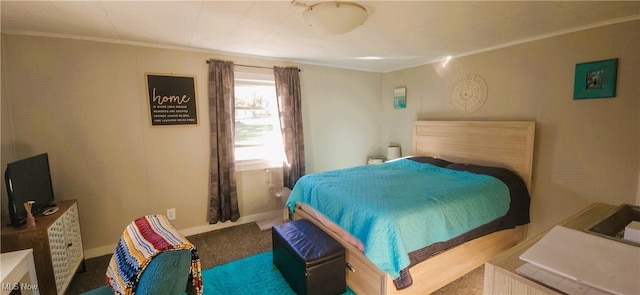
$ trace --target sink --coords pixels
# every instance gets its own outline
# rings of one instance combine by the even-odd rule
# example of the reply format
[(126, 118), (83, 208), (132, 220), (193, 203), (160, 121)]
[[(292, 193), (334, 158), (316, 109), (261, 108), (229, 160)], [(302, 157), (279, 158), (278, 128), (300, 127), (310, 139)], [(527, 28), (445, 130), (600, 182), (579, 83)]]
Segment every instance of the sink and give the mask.
[(602, 220), (586, 231), (587, 232), (610, 239), (640, 247), (640, 243), (634, 241), (623, 239), (625, 227), (633, 221), (640, 221), (640, 207), (627, 204), (623, 204), (610, 216)]

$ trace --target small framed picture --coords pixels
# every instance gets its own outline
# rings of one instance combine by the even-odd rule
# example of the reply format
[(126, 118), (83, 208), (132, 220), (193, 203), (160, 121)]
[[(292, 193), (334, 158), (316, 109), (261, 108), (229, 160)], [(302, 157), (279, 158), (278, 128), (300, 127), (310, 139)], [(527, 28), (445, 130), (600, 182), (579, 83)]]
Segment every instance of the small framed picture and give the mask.
[(574, 87), (574, 100), (580, 99), (603, 98), (610, 98), (616, 96), (616, 91), (617, 69), (618, 59), (612, 59), (576, 64), (575, 70)]
[(399, 87), (394, 89), (394, 108), (397, 109), (402, 109), (406, 108), (406, 87)]

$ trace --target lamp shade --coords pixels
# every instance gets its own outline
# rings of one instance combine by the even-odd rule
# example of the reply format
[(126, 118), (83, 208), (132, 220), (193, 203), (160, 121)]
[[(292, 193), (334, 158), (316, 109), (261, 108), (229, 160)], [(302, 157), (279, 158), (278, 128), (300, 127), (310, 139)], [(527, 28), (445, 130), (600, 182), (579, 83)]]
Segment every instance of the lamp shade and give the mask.
[(365, 22), (368, 16), (366, 9), (362, 6), (358, 4), (350, 2), (345, 2), (333, 1), (331, 2), (323, 2), (312, 5), (303, 12), (303, 16), (307, 23), (313, 27), (330, 34), (343, 34), (351, 31)]

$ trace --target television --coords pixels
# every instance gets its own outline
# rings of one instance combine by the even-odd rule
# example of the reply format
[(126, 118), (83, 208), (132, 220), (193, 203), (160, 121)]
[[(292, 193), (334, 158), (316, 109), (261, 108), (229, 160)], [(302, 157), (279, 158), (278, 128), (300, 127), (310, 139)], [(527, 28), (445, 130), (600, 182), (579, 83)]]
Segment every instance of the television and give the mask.
[(30, 201), (36, 201), (32, 206), (32, 213), (35, 217), (42, 212), (46, 208), (54, 205), (54, 197), (49, 164), (47, 153), (44, 153), (7, 164), (5, 172), (5, 180), (8, 198), (8, 208), (11, 225), (16, 226), (23, 225), (26, 221), (27, 213), (23, 203)]

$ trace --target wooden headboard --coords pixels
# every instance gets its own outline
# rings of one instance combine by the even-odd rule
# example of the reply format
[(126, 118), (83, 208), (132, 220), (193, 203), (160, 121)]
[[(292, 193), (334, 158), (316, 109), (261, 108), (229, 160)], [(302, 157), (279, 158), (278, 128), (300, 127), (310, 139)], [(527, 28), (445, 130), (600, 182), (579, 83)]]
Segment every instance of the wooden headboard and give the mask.
[(413, 130), (413, 153), (417, 156), (430, 156), (444, 159), (453, 162), (502, 167), (507, 168), (517, 173), (522, 177), (531, 192), (531, 185), (535, 129), (535, 121), (416, 121)]

